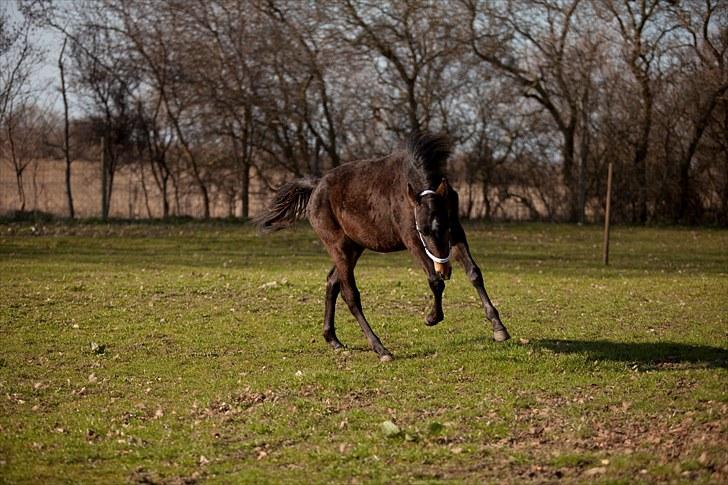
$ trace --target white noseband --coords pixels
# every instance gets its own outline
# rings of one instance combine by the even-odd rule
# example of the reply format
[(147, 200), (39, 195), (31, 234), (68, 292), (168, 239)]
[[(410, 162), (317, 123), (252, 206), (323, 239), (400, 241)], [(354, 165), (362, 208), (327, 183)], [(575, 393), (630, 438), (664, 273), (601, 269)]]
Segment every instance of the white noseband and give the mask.
[[(449, 255), (445, 258), (439, 258), (430, 252), (428, 248), (421, 231), (417, 223), (417, 211), (415, 206), (415, 226), (424, 249), (427, 256), (435, 263), (443, 264), (448, 263), (451, 255), (451, 245), (449, 248)], [(427, 189), (419, 193), (420, 197), (431, 194), (436, 195), (435, 191)]]

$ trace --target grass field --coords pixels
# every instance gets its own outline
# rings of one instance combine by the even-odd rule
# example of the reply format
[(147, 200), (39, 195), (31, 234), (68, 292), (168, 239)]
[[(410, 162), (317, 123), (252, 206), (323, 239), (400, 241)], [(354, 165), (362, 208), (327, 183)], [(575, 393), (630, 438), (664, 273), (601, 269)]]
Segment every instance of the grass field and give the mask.
[(134, 482), (193, 483), (197, 481), (248, 482), (507, 482), (534, 481), (681, 482), (727, 483), (728, 475), (728, 231), (715, 230), (618, 228), (613, 231), (611, 267), (600, 266), (600, 228), (553, 225), (488, 225), (467, 227), (474, 256), (483, 269), (489, 292), (514, 339), (504, 344), (493, 343), (474, 290), (458, 267), (445, 291), (445, 321), (431, 329), (422, 323), (431, 298), (425, 278), (407, 254), (365, 254), (356, 269), (365, 312), (395, 361), (380, 364), (341, 300), (338, 307), (338, 335), (349, 348), (336, 354), (320, 338), (328, 257), (307, 226), (263, 238), (246, 226), (219, 223), (166, 225), (0, 225), (0, 482)]

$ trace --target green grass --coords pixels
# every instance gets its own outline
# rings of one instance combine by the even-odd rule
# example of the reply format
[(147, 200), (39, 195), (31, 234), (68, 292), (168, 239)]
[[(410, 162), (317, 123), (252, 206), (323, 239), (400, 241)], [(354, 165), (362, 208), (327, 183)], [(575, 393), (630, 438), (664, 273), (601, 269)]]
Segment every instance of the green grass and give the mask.
[[(600, 228), (534, 224), (468, 226), (473, 254), (484, 272), (488, 289), (514, 339), (504, 344), (493, 343), (474, 289), (457, 267), (445, 291), (445, 321), (430, 329), (423, 322), (431, 298), (427, 282), (408, 254), (365, 254), (356, 270), (366, 315), (396, 360), (380, 364), (342, 302), (338, 307), (338, 335), (349, 349), (335, 353), (321, 339), (324, 281), (331, 263), (312, 232), (304, 227), (262, 238), (249, 227), (229, 224), (121, 225), (50, 225), (34, 227), (28, 224), (0, 225), (0, 482), (272, 482), (505, 482), (569, 480), (623, 483), (666, 481), (726, 482), (728, 473), (728, 232), (719, 230), (615, 228), (609, 268), (600, 265)], [(380, 424), (392, 420), (402, 432), (388, 438)]]

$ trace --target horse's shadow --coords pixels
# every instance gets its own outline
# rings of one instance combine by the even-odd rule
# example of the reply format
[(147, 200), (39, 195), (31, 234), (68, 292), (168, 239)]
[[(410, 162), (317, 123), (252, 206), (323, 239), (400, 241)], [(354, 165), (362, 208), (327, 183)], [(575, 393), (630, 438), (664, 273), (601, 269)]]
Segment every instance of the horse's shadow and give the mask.
[(558, 354), (586, 354), (587, 359), (597, 361), (610, 361), (630, 363), (637, 365), (640, 369), (657, 369), (666, 370), (681, 364), (691, 364), (696, 367), (711, 368), (728, 368), (728, 351), (724, 348), (702, 345), (696, 345), (673, 342), (618, 342), (603, 340), (576, 340), (543, 339), (530, 341), (529, 345), (551, 351)]
[[(545, 350), (558, 354), (582, 354), (589, 361), (609, 361), (635, 365), (641, 370), (667, 370), (681, 368), (688, 366), (702, 368), (728, 368), (728, 350), (720, 347), (669, 342), (619, 342), (604, 340), (540, 339), (532, 339), (528, 343), (508, 342), (505, 347), (513, 345)], [(426, 358), (438, 354), (438, 349), (433, 347), (412, 349), (402, 349), (396, 355), (396, 360), (406, 360)], [(457, 346), (477, 346), (492, 344), (495, 348), (504, 344), (495, 344), (482, 335), (477, 337), (456, 339)], [(347, 345), (335, 354), (345, 355), (370, 353), (371, 349), (364, 344)]]

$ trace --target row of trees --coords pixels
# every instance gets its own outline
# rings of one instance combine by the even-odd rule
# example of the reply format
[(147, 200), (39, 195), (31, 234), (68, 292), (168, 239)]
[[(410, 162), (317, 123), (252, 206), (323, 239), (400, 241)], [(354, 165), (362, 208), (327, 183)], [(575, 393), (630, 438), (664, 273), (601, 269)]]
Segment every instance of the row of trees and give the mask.
[[(195, 186), (206, 218), (210, 216), (211, 194), (225, 194), (243, 219), (249, 216), (253, 176), (270, 188), (285, 178), (319, 174), (346, 161), (385, 153), (412, 130), (442, 130), (451, 134), (459, 150), (449, 171), (460, 190), (466, 217), (502, 217), (504, 204), (519, 204), (539, 219), (581, 221), (601, 217), (607, 163), (615, 163), (614, 213), (619, 220), (637, 223), (657, 222), (728, 223), (728, 3), (717, 0), (454, 0), (450, 1), (282, 0), (100, 0), (69, 2), (21, 1), (22, 26), (0, 30), (0, 115), (3, 157), (14, 160), (19, 122), (43, 109), (16, 102), (27, 90), (27, 66), (34, 61), (31, 29), (50, 29), (66, 39), (57, 64), (65, 112), (48, 117), (57, 131), (43, 145), (67, 161), (69, 215), (73, 215), (69, 165), (103, 140), (103, 215), (108, 215), (115, 172), (125, 164), (149, 176), (161, 194), (162, 216), (170, 215), (170, 199), (182, 184)], [(69, 120), (68, 102), (76, 102), (84, 115)]]

